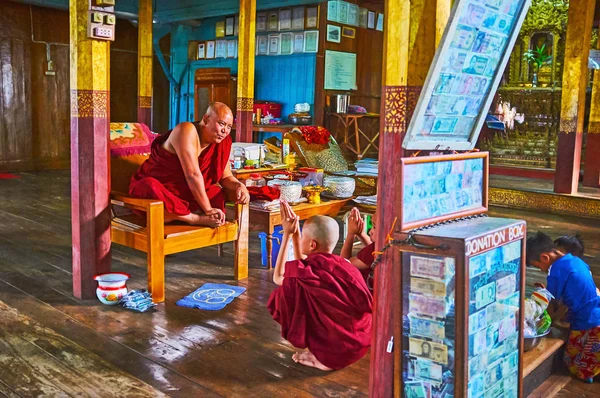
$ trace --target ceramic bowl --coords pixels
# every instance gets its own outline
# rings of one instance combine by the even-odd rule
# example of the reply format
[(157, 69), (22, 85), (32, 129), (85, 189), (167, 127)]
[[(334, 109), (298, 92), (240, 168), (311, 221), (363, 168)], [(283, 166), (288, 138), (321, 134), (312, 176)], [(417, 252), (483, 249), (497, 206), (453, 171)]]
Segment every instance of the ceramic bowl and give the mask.
[(125, 273), (116, 272), (112, 273), (107, 273), (94, 276), (94, 280), (98, 281), (98, 286), (96, 290), (97, 297), (103, 304), (110, 305), (115, 305), (128, 292), (126, 282), (130, 277), (130, 275)]

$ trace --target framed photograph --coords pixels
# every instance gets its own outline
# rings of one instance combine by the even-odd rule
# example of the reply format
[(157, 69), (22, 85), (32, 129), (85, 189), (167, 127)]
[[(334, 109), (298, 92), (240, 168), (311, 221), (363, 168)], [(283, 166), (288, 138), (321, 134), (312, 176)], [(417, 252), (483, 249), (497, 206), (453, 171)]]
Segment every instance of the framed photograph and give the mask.
[(225, 21), (225, 35), (228, 36), (232, 36), (234, 33), (235, 18), (233, 17), (227, 17)]
[(206, 59), (214, 59), (215, 57), (215, 41), (210, 40), (212, 41), (206, 41)]
[(329, 21), (338, 22), (338, 5), (339, 1), (333, 0), (331, 0), (327, 2), (327, 20)]
[(349, 3), (348, 3), (344, 1), (338, 1), (338, 18), (337, 22), (338, 22), (342, 24), (348, 24), (348, 19)]
[(280, 39), (279, 48), (279, 54), (282, 55), (289, 55), (293, 53), (293, 38), (294, 34), (290, 32), (286, 33), (281, 33), (280, 36), (279, 41)]
[(329, 42), (340, 43), (341, 41), (341, 26), (331, 25), (327, 24), (327, 31), (326, 40)]
[(489, 160), (487, 151), (474, 153), (406, 158), (401, 158), (401, 176), (402, 220), (399, 219), (401, 231), (405, 231), (438, 222), (469, 216), (486, 212), (488, 208), (488, 178)]
[(356, 31), (355, 28), (346, 27), (342, 27), (342, 36), (354, 39), (356, 35)]
[(292, 28), (292, 10), (289, 8), (279, 9), (279, 29), (280, 31), (285, 30), (291, 30)]
[(378, 13), (377, 15), (377, 19), (376, 30), (381, 31), (383, 31), (384, 23), (384, 14)]
[(205, 59), (206, 55), (206, 43), (204, 42), (199, 42), (198, 45), (197, 59)]
[(256, 22), (256, 32), (263, 32), (267, 31), (267, 14), (264, 12), (259, 12), (261, 13), (257, 13)]
[(227, 43), (227, 58), (236, 58), (237, 54), (237, 40), (228, 40)]
[(268, 38), (268, 43), (269, 41), (268, 48), (268, 55), (278, 55), (279, 53), (280, 42), (280, 38), (277, 34), (275, 35), (269, 35)]
[(225, 21), (220, 21), (216, 23), (215, 33), (215, 37), (219, 38), (225, 36)]
[(268, 36), (258, 36), (257, 39), (257, 54), (260, 55), (268, 55)]
[(371, 11), (368, 11), (367, 18), (367, 28), (370, 29), (375, 29), (375, 12)]
[[(454, 5), (453, 14), (440, 41), (423, 87), (417, 102), (403, 142), (403, 148), (411, 150), (441, 150), (467, 151), (474, 148), (496, 91), (520, 30), (522, 24), (532, 0), (515, 0), (504, 2), (493, 0), (483, 6), (476, 2), (465, 0), (457, 0)], [(488, 9), (496, 7), (506, 7), (499, 12)], [(495, 29), (499, 20), (502, 20), (502, 28)]]
[(359, 23), (359, 27), (363, 28), (367, 28), (368, 14), (368, 10), (365, 8), (360, 8), (359, 11), (359, 17), (358, 15)]
[(227, 56), (227, 41), (225, 40), (216, 40), (215, 45), (215, 58), (226, 58)]
[(357, 4), (349, 3), (348, 6), (348, 25), (354, 26), (358, 26), (359, 24), (359, 8)]
[(234, 36), (239, 36), (239, 15), (237, 15), (233, 18), (235, 19), (234, 26)]
[(298, 33), (294, 33), (293, 52), (294, 53), (303, 53), (304, 51), (304, 34), (305, 33), (302, 32)]
[(279, 24), (278, 20), (279, 14), (276, 10), (275, 12), (269, 12), (268, 17), (268, 21), (267, 30), (270, 31), (278, 31), (279, 29)]
[(305, 31), (304, 34), (304, 45), (303, 52), (306, 53), (314, 53), (318, 52), (319, 31), (317, 30), (313, 30), (315, 31)]
[(319, 6), (310, 6), (306, 8), (306, 14), (305, 29), (314, 29), (318, 28), (319, 16)]
[(292, 30), (303, 30), (305, 25), (305, 20), (304, 16), (305, 12), (305, 8), (303, 7), (294, 7), (292, 10)]

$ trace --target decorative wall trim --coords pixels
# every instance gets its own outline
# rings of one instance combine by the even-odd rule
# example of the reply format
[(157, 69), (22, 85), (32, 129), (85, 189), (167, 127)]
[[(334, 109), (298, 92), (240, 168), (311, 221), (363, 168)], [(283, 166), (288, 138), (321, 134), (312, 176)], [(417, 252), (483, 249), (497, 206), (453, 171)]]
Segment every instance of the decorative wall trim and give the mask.
[(600, 198), (596, 199), (587, 197), (530, 191), (523, 191), (499, 188), (489, 188), (489, 205), (507, 207), (521, 209), (529, 209), (554, 213), (582, 216), (589, 218), (600, 218)]
[(573, 133), (577, 133), (577, 118), (574, 118), (570, 119), (561, 119), (560, 122), (560, 133), (568, 134)]
[(384, 86), (383, 92), (384, 100), (384, 133), (399, 133), (403, 134), (407, 131), (410, 121), (415, 109), (422, 87), (418, 86)]
[(109, 116), (108, 114), (110, 95), (110, 91), (100, 90), (71, 90), (71, 117), (88, 117), (105, 118)]
[(152, 108), (152, 96), (138, 96), (138, 107), (141, 108)]
[(252, 112), (253, 110), (253, 98), (242, 97), (238, 97), (237, 99), (236, 108), (237, 111), (248, 111)]

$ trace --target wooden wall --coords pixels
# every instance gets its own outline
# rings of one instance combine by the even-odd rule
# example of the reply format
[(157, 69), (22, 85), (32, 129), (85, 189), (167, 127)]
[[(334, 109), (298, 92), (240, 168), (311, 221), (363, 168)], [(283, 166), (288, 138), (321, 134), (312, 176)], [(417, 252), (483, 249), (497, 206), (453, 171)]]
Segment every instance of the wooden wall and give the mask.
[[(380, 109), (382, 73), (383, 47), (383, 32), (372, 29), (356, 27), (356, 35), (354, 39), (341, 36), (341, 43), (326, 42), (326, 25), (346, 26), (327, 21), (327, 2), (321, 4), (319, 27), (320, 32), (319, 39), (319, 49), (317, 60), (315, 86), (315, 123), (326, 126), (332, 130), (336, 129), (336, 119), (327, 116), (327, 100), (330, 95), (348, 93), (344, 91), (324, 90), (325, 51), (328, 50), (357, 53), (357, 90), (351, 92), (351, 104), (360, 105), (366, 108), (368, 112), (379, 113)], [(352, 2), (377, 13), (383, 13), (384, 7), (383, 0), (364, 1), (356, 0)], [(365, 119), (360, 121), (360, 128), (373, 136), (380, 126), (371, 120)]]
[[(68, 168), (70, 164), (70, 143), (69, 20), (67, 11), (44, 8), (9, 2), (0, 1), (0, 97), (0, 172), (54, 169)], [(119, 20), (117, 24), (117, 40), (112, 44), (111, 59), (114, 65), (111, 69), (111, 113), (115, 121), (135, 121), (137, 101), (137, 30), (127, 21)], [(155, 108), (153, 116), (155, 130), (168, 129), (168, 83), (159, 65), (155, 61)], [(49, 43), (51, 59), (54, 63), (55, 76), (47, 76), (46, 43)], [(168, 37), (160, 43), (168, 49)]]

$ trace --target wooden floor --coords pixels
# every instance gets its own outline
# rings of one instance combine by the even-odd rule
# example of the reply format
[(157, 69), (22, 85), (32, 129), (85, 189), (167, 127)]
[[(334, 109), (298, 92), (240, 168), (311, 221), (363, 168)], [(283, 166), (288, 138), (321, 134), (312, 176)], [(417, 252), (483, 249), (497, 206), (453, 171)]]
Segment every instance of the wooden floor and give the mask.
[[(207, 282), (232, 283), (232, 245), (225, 245), (225, 257), (217, 258), (215, 247), (167, 257), (167, 301), (151, 313), (135, 313), (116, 307), (103, 306), (97, 301), (81, 301), (73, 298), (71, 288), (71, 266), (69, 180), (68, 172), (20, 173), (20, 179), (0, 181), (0, 396), (145, 396), (204, 397), (221, 396), (268, 397), (273, 396), (306, 397), (344, 397), (367, 396), (369, 356), (346, 369), (331, 373), (325, 373), (295, 364), (291, 359), (294, 349), (280, 337), (279, 327), (266, 311), (266, 303), (273, 286), (270, 272), (260, 268), (260, 245), (255, 235), (251, 239), (250, 277), (239, 284), (249, 289), (223, 310), (214, 312), (177, 307), (174, 302)], [(555, 235), (579, 230), (587, 238), (589, 261), (596, 275), (600, 275), (600, 231), (597, 220), (577, 219), (495, 209), (494, 215), (528, 219), (530, 230), (543, 229)], [(113, 246), (113, 270), (131, 273), (130, 288), (144, 288), (146, 281), (145, 255), (117, 246)], [(557, 395), (561, 397), (600, 397), (599, 386), (572, 381)]]

